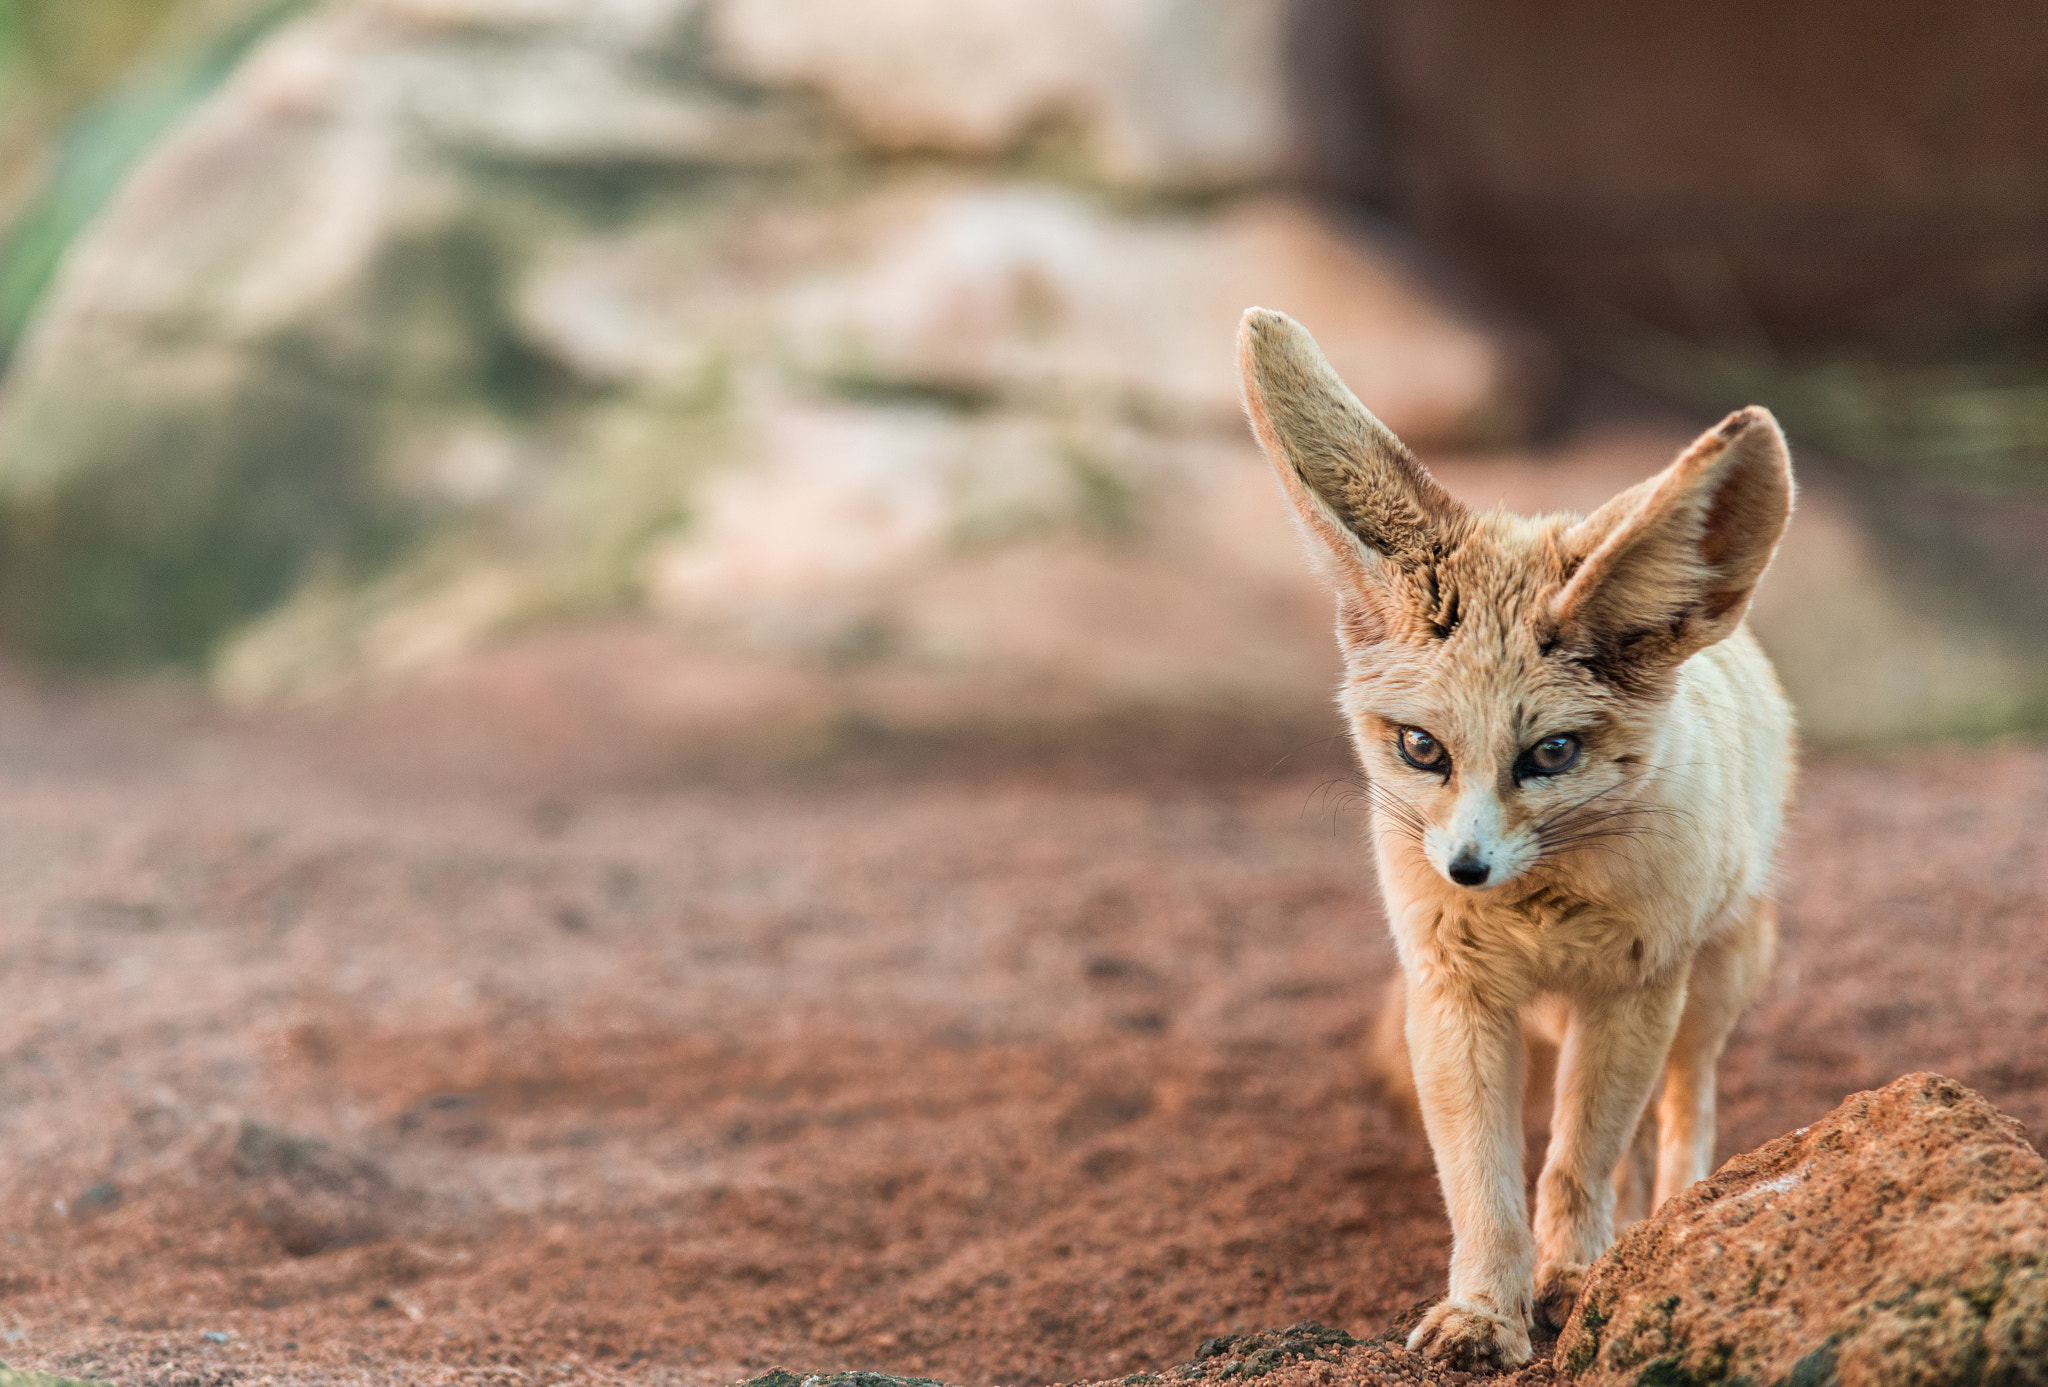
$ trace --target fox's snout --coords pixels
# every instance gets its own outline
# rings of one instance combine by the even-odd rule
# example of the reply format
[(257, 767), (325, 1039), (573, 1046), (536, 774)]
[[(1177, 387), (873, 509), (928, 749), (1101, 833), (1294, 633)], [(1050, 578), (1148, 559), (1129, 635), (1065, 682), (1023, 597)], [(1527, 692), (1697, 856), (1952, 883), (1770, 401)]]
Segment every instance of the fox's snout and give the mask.
[(1457, 797), (1445, 819), (1424, 834), (1425, 855), (1438, 872), (1457, 886), (1475, 890), (1504, 883), (1516, 877), (1529, 860), (1522, 833), (1497, 795), (1486, 789), (1471, 787)]
[(1445, 875), (1454, 883), (1465, 887), (1476, 888), (1485, 885), (1492, 871), (1475, 845), (1468, 844), (1450, 861), (1445, 870)]

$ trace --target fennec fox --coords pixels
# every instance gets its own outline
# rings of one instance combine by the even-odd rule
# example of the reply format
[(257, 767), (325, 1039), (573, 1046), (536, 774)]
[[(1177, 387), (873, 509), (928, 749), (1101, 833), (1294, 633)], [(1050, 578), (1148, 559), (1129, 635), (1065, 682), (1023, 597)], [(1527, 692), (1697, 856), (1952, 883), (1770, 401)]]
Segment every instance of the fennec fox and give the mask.
[[(1792, 718), (1770, 666), (1742, 622), (1788, 518), (1793, 492), (1787, 449), (1773, 418), (1759, 407), (1733, 413), (1663, 470), (1585, 517), (1474, 513), (1449, 495), (1336, 377), (1305, 330), (1283, 314), (1253, 308), (1241, 323), (1239, 350), (1247, 412), (1337, 602), (1336, 632), (1346, 667), (1339, 697), (1371, 795), (1371, 841), (1405, 986), (1405, 1041), (1454, 1236), (1448, 1294), (1413, 1331), (1410, 1347), (1468, 1368), (1514, 1365), (1530, 1357), (1530, 1316), (1561, 1327), (1587, 1266), (1612, 1242), (1626, 1155), (1656, 1084), (1655, 1201), (1708, 1174), (1714, 1146), (1715, 1064), (1732, 1024), (1766, 972), (1776, 941), (1768, 878), (1793, 774)], [(1527, 1066), (1523, 1027), (1560, 1021), (1551, 1144), (1539, 1179), (1533, 1233), (1525, 1208), (1521, 1112)]]

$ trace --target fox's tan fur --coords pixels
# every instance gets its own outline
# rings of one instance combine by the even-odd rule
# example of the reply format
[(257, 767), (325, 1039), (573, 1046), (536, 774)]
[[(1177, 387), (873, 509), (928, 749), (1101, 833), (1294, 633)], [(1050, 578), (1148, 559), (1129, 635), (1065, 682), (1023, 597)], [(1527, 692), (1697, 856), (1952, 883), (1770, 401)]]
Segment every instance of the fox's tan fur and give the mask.
[[(1372, 797), (1371, 839), (1402, 971), (1403, 1041), (1455, 1235), (1448, 1294), (1416, 1328), (1410, 1346), (1473, 1368), (1527, 1360), (1531, 1315), (1561, 1326), (1585, 1269), (1615, 1235), (1617, 1188), (1659, 1201), (1709, 1173), (1714, 1141), (1714, 1069), (1729, 1029), (1767, 971), (1776, 938), (1768, 875), (1793, 777), (1793, 720), (1773, 673), (1742, 621), (1791, 510), (1791, 463), (1774, 419), (1758, 407), (1735, 412), (1664, 470), (1585, 517), (1474, 513), (1447, 494), (1335, 376), (1306, 332), (1282, 313), (1248, 311), (1239, 338), (1247, 411), (1336, 598), (1345, 673), (1340, 699)], [(1557, 1045), (1552, 1132), (1532, 1229), (1524, 1203), (1521, 1111), (1526, 1079), (1525, 1026)], [(1652, 1192), (1626, 1156), (1660, 1078)], [(1419, 770), (1396, 750), (1403, 728), (1425, 730), (1450, 757), (1442, 772)], [(1569, 734), (1579, 759), (1562, 773), (1529, 771), (1537, 742)], [(1491, 873), (1480, 887), (1455, 884), (1449, 871)]]

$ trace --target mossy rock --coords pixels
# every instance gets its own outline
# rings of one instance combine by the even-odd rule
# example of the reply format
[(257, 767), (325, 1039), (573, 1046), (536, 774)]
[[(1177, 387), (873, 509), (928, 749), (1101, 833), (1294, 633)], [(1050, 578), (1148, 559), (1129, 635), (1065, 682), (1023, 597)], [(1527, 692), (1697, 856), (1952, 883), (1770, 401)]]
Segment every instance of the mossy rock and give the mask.
[(1313, 1321), (1305, 1321), (1279, 1329), (1245, 1334), (1221, 1336), (1204, 1341), (1198, 1348), (1194, 1359), (1179, 1370), (1182, 1377), (1259, 1378), (1287, 1364), (1303, 1361), (1335, 1362), (1342, 1351), (1364, 1342), (1339, 1329), (1333, 1329)]
[(25, 362), (0, 429), (0, 637), (17, 650), (50, 663), (98, 668), (203, 667), (231, 631), (282, 603), (315, 574), (355, 582), (387, 570), (453, 519), (456, 508), (408, 476), (394, 459), (422, 427), (459, 410), (484, 411), (517, 424), (552, 398), (545, 369), (520, 350), (503, 320), (505, 245), (493, 236), (487, 215), (473, 215), (386, 244), (358, 293), (317, 322), (295, 323), (244, 344), (197, 333), (178, 350), (131, 351), (88, 334), (53, 360)]

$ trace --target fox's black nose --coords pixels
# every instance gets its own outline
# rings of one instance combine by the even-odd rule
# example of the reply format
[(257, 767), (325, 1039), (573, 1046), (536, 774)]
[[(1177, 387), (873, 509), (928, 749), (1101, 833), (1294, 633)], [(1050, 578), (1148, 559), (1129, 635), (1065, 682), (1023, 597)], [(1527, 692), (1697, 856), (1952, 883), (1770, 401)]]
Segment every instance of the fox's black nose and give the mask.
[(1486, 882), (1490, 874), (1490, 868), (1469, 853), (1461, 853), (1448, 865), (1447, 874), (1454, 883), (1468, 887), (1478, 887)]

